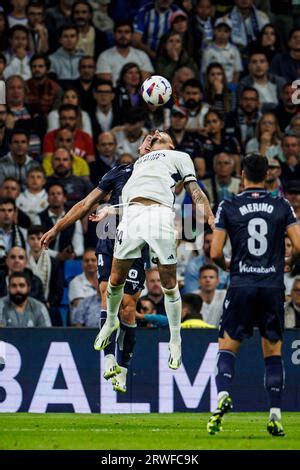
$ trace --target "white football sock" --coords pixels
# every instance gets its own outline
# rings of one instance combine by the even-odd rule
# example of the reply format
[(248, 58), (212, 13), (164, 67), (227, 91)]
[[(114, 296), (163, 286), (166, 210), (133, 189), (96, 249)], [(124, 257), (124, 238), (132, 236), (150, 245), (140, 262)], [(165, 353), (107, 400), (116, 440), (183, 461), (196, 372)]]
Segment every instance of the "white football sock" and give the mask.
[(112, 327), (114, 326), (118, 317), (119, 308), (123, 297), (124, 291), (124, 284), (123, 284), (116, 286), (112, 286), (109, 279), (107, 289), (107, 321), (109, 326)]
[(169, 324), (170, 334), (170, 343), (181, 343), (180, 331), (181, 327), (181, 320), (182, 302), (178, 286), (178, 283), (173, 289), (169, 289), (163, 288), (162, 289), (165, 295), (164, 298), (164, 303)]

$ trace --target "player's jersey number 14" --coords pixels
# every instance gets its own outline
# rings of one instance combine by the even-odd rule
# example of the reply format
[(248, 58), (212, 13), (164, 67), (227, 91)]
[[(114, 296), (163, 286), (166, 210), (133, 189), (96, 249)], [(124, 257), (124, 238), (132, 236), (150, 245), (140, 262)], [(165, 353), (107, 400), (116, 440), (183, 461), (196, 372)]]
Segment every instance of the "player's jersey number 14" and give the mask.
[(250, 236), (248, 239), (248, 249), (250, 254), (256, 256), (261, 256), (265, 254), (268, 248), (268, 241), (266, 237), (268, 231), (268, 227), (267, 223), (264, 219), (260, 218), (254, 218), (249, 221), (248, 226), (248, 232)]

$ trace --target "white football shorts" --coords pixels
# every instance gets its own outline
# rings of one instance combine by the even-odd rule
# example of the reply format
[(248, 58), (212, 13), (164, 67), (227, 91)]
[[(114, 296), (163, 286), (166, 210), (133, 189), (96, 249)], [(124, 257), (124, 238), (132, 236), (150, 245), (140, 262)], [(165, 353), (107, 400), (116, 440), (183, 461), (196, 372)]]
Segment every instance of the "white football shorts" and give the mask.
[(158, 259), (161, 264), (176, 264), (177, 260), (176, 251), (176, 234), (174, 225), (175, 213), (169, 207), (158, 204), (147, 206), (140, 204), (132, 204), (125, 208), (122, 219), (118, 226), (115, 240), (114, 257), (118, 259), (135, 259), (140, 257), (142, 248), (147, 243), (152, 251), (154, 251)]

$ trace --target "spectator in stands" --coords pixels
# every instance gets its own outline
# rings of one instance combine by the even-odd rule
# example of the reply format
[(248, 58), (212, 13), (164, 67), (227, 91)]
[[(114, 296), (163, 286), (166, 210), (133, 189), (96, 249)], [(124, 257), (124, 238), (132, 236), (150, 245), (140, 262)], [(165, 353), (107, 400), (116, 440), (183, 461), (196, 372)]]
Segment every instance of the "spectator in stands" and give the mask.
[(257, 9), (254, 5), (253, 0), (235, 0), (235, 6), (228, 14), (223, 17), (224, 21), (232, 25), (232, 31), (231, 38), (232, 42), (242, 50), (244, 48), (251, 42), (256, 40), (261, 30), (269, 21), (268, 15), (262, 11)]
[(101, 301), (100, 297), (98, 293), (83, 298), (77, 306), (72, 310), (71, 317), (71, 325), (78, 327), (99, 328), (100, 317), (101, 307)]
[[(92, 130), (90, 118), (87, 112), (82, 110), (78, 92), (74, 86), (68, 86), (64, 90), (60, 104), (70, 104), (76, 106), (78, 106), (79, 110), (79, 117), (78, 128), (82, 130), (91, 136), (92, 136)], [(59, 128), (59, 113), (58, 109), (54, 109), (48, 114), (47, 121), (48, 125), (47, 128), (48, 132)]]
[(277, 54), (282, 52), (283, 49), (278, 31), (274, 25), (267, 23), (262, 29), (259, 34), (257, 40), (253, 43), (249, 45), (252, 50), (262, 50), (266, 55), (269, 65)]
[(213, 159), (216, 154), (223, 152), (231, 154), (235, 162), (235, 171), (236, 175), (240, 175), (240, 147), (237, 138), (226, 135), (224, 128), (225, 124), (222, 116), (218, 111), (211, 109), (205, 116), (204, 120), (205, 128), (205, 135), (201, 136), (200, 143), (201, 147), (199, 156), (195, 160), (195, 164), (199, 178), (202, 178), (203, 176), (210, 177), (213, 175)]
[(291, 82), (298, 79), (299, 75), (300, 46), (300, 29), (297, 27), (290, 31), (288, 44), (289, 50), (288, 52), (284, 52), (275, 56), (271, 64), (271, 68), (270, 69), (271, 73), (278, 75), (286, 80), (286, 81)]
[(231, 30), (230, 24), (221, 19), (216, 21), (214, 28), (214, 41), (206, 47), (203, 51), (201, 65), (201, 73), (204, 78), (208, 65), (217, 62), (223, 66), (226, 76), (227, 82), (236, 84), (239, 80), (240, 74), (243, 70), (243, 67), (239, 50), (235, 45), (230, 42)]
[(41, 302), (45, 303), (45, 298), (43, 286), (40, 278), (36, 276), (28, 266), (28, 260), (27, 255), (25, 249), (19, 246), (13, 246), (9, 251), (7, 255), (6, 261), (7, 273), (2, 271), (0, 279), (0, 297), (7, 295), (8, 280), (8, 276), (15, 272), (25, 272), (30, 282), (31, 288), (31, 296), (40, 301)]
[(174, 73), (174, 75), (171, 82), (174, 95), (175, 96), (177, 97), (178, 103), (182, 103), (183, 101), (182, 92), (183, 84), (188, 80), (197, 78), (196, 77), (195, 72), (191, 69), (188, 67), (183, 66), (183, 67), (178, 68)]
[(10, 130), (8, 126), (9, 124), (9, 115), (8, 108), (6, 104), (0, 104), (0, 159), (9, 152), (9, 138)]
[(300, 277), (296, 277), (294, 281), (293, 286), (291, 292), (291, 301), (286, 305), (285, 310), (285, 328), (300, 328)]
[(167, 315), (166, 314), (164, 303), (164, 295), (162, 290), (160, 278), (158, 270), (156, 267), (146, 270), (146, 281), (147, 295), (144, 297), (150, 299), (153, 303), (157, 314)]
[(233, 157), (228, 153), (222, 152), (215, 155), (213, 159), (213, 167), (214, 171), (211, 177), (208, 179), (201, 180), (208, 194), (210, 202), (212, 206), (217, 207), (220, 202), (224, 199), (230, 199), (239, 192), (241, 180), (233, 176), (235, 162)]
[(7, 17), (7, 16), (3, 10), (0, 10), (0, 51), (6, 51), (9, 46), (8, 38), (9, 36), (9, 23)]
[(130, 62), (138, 63), (142, 72), (142, 80), (146, 79), (154, 70), (148, 55), (144, 52), (132, 46), (133, 34), (133, 26), (131, 22), (127, 20), (125, 20), (115, 24), (114, 29), (115, 46), (112, 47), (102, 52), (98, 58), (96, 72), (99, 79), (108, 80), (112, 81), (114, 86), (115, 86), (120, 75), (121, 70), (124, 65)]
[(48, 251), (41, 248), (40, 241), (45, 231), (41, 225), (33, 225), (29, 228), (27, 237), (28, 251), (28, 266), (37, 277), (41, 280), (51, 320), (52, 326), (62, 326), (61, 316), (59, 310), (63, 294), (63, 272), (59, 260), (50, 256)]
[(300, 138), (300, 115), (296, 114), (298, 115), (293, 116), (291, 120), (289, 125), (287, 126), (286, 131), (287, 134), (294, 135), (299, 138)]
[(24, 231), (15, 223), (16, 213), (16, 207), (14, 199), (7, 197), (2, 197), (0, 200), (0, 270), (3, 270), (4, 266), (4, 262), (7, 254), (12, 246), (17, 246), (25, 248), (25, 241), (26, 235)]
[(117, 109), (115, 101), (115, 92), (111, 81), (107, 80), (100, 80), (95, 83), (93, 91), (94, 95), (95, 105), (93, 111), (90, 115), (92, 124), (93, 135), (96, 136), (101, 132), (106, 132), (111, 130), (111, 128), (119, 124), (120, 122), (119, 110)]
[(140, 90), (142, 83), (142, 75), (141, 70), (138, 64), (129, 62), (122, 67), (119, 78), (117, 82), (116, 93), (116, 99), (118, 103), (118, 108), (122, 117), (123, 112), (130, 108), (134, 108), (142, 106), (145, 104), (141, 96)]
[[(298, 222), (300, 221), (300, 167), (299, 163), (297, 167), (298, 173), (294, 176), (298, 179), (290, 180), (286, 182), (285, 183), (285, 196), (292, 206), (295, 212)], [(297, 274), (300, 274), (300, 270), (298, 268)]]
[(202, 101), (203, 99), (203, 92), (202, 87), (200, 83), (197, 79), (190, 79), (185, 81), (182, 87), (182, 99), (184, 107), (188, 109), (189, 113), (189, 117), (187, 125), (187, 130), (200, 134), (203, 130), (204, 126), (204, 119), (209, 109), (208, 105)]
[(216, 109), (221, 113), (228, 113), (234, 110), (235, 106), (235, 95), (229, 90), (227, 82), (226, 75), (224, 69), (221, 64), (216, 62), (212, 62), (207, 68), (206, 72), (205, 81), (204, 98), (207, 103), (211, 106)]
[(238, 91), (239, 95), (244, 87), (253, 87), (259, 92), (259, 100), (262, 106), (263, 111), (275, 108), (278, 104), (280, 97), (281, 90), (285, 83), (285, 80), (281, 77), (269, 73), (269, 65), (266, 54), (263, 50), (254, 50), (249, 57), (249, 61), (248, 65), (249, 75), (242, 79), (239, 85)]
[(179, 32), (171, 31), (167, 33), (161, 45), (161, 49), (157, 58), (156, 63), (156, 73), (170, 80), (171, 80), (173, 76), (175, 71), (179, 68), (183, 66), (191, 68), (198, 75), (198, 68), (193, 58), (189, 56), (184, 46), (182, 36)]
[(295, 136), (286, 134), (282, 140), (282, 144), (283, 162), (281, 163), (282, 175), (282, 181), (285, 188), (289, 181), (296, 180), (300, 178), (299, 145), (299, 138)]
[(81, 58), (78, 65), (79, 71), (79, 78), (73, 82), (73, 85), (79, 93), (80, 101), (83, 110), (89, 112), (95, 107), (95, 102), (93, 92), (96, 82), (95, 74), (96, 70), (96, 64), (94, 58), (91, 56), (86, 55)]
[(174, 105), (171, 109), (171, 123), (170, 127), (168, 131), (174, 140), (176, 146), (176, 150), (186, 152), (190, 155), (192, 159), (199, 157), (200, 153), (200, 148), (198, 140), (193, 133), (189, 132), (186, 128), (187, 123), (188, 119), (188, 110), (182, 106)]
[(78, 66), (80, 58), (84, 56), (84, 52), (78, 48), (79, 35), (77, 27), (73, 25), (66, 25), (61, 28), (59, 36), (60, 47), (53, 53), (49, 57), (51, 64), (51, 70), (56, 76), (56, 78), (61, 85), (65, 85), (69, 82), (79, 78)]
[(28, 103), (31, 105), (39, 105), (41, 110), (46, 117), (53, 108), (58, 107), (62, 94), (62, 90), (56, 82), (48, 77), (48, 73), (50, 68), (50, 62), (47, 56), (42, 54), (36, 54), (31, 57), (30, 62), (31, 73), (32, 77), (26, 83), (28, 90)]
[(115, 135), (117, 143), (116, 153), (118, 158), (122, 153), (127, 153), (131, 154), (134, 158), (138, 158), (138, 150), (142, 143), (148, 131), (144, 128), (146, 116), (144, 108), (133, 108), (127, 110), (126, 115), (124, 112), (124, 125), (115, 127), (110, 131)]
[[(189, 26), (189, 17), (187, 13), (183, 11), (176, 11), (172, 13), (169, 20), (170, 24), (170, 31), (178, 32), (182, 37), (182, 41), (187, 52), (190, 57), (194, 58), (196, 64), (198, 67), (197, 55), (196, 57), (195, 49), (198, 49), (198, 45), (199, 43), (195, 43), (194, 36)], [(161, 37), (161, 44), (165, 38)], [(166, 33), (167, 35), (170, 33)]]
[(69, 285), (69, 292), (68, 290), (69, 301), (72, 308), (77, 307), (82, 300), (93, 295), (97, 294), (98, 289), (97, 264), (97, 260), (94, 248), (89, 248), (84, 251), (82, 258), (82, 265), (83, 273), (76, 276), (72, 279)]
[(201, 313), (202, 306), (203, 304), (202, 299), (199, 295), (195, 294), (186, 294), (182, 296), (182, 309), (181, 324), (181, 328), (214, 328), (214, 326), (205, 322)]
[(77, 27), (79, 32), (79, 37), (78, 48), (82, 50), (85, 55), (93, 56), (96, 61), (101, 52), (107, 49), (107, 39), (106, 34), (95, 27), (92, 20), (93, 16), (93, 7), (88, 1), (78, 0), (73, 3), (72, 7), (72, 11), (71, 18)]
[[(57, 258), (61, 261), (64, 261), (68, 259), (74, 259), (75, 256), (80, 257), (84, 253), (82, 226), (80, 221), (76, 221), (75, 223), (59, 234), (57, 238), (49, 246), (49, 255)], [(57, 220), (61, 219), (66, 214), (65, 205), (67, 200), (65, 190), (63, 186), (57, 182), (48, 186), (48, 201), (49, 207), (43, 211), (36, 217), (35, 224), (43, 226), (46, 231), (47, 231), (53, 227)]]
[(196, 46), (194, 52), (194, 56), (196, 60), (198, 65), (200, 66), (203, 49), (212, 42), (214, 36), (213, 33), (213, 25), (214, 21), (213, 14), (213, 6), (211, 0), (196, 0), (195, 9), (194, 14), (190, 18), (189, 24), (189, 28), (194, 38), (194, 43)]
[(91, 180), (95, 186), (99, 181), (115, 164), (117, 159), (116, 149), (117, 147), (117, 141), (115, 135), (111, 132), (103, 132), (98, 135), (96, 143), (97, 159), (95, 163), (90, 164), (91, 170)]
[[(213, 264), (212, 260), (210, 256), (210, 250), (213, 236), (212, 231), (209, 229), (205, 231), (204, 237), (203, 248), (203, 253), (191, 259), (191, 261), (187, 264), (185, 272), (184, 285), (183, 293), (192, 293), (199, 288), (199, 269), (204, 265), (210, 264), (209, 265)], [(228, 282), (229, 274), (219, 268), (218, 270), (219, 283), (217, 287), (219, 289), (226, 289)]]
[(295, 90), (292, 86), (292, 83), (289, 82), (284, 85), (281, 90), (279, 103), (275, 110), (276, 115), (278, 120), (281, 131), (284, 132), (290, 123), (291, 119), (299, 113), (299, 105), (293, 103), (293, 99), (292, 99), (294, 92), (295, 94)]
[(31, 72), (29, 64), (31, 54), (29, 50), (29, 33), (28, 28), (20, 24), (17, 24), (10, 28), (9, 33), (9, 43), (10, 47), (5, 53), (7, 61), (7, 65), (4, 71), (4, 75), (5, 79), (6, 79), (13, 75), (19, 75), (25, 80), (31, 78)]
[(25, 212), (30, 218), (33, 223), (37, 214), (42, 211), (48, 207), (48, 196), (45, 187), (46, 181), (44, 173), (41, 167), (34, 167), (28, 170), (26, 178), (26, 184), (27, 188), (19, 195), (16, 201), (17, 207)]
[(33, 0), (28, 3), (26, 7), (26, 15), (28, 19), (29, 41), (30, 50), (34, 53), (39, 53), (46, 54), (49, 48), (48, 41), (48, 32), (47, 28), (45, 24), (45, 19), (44, 2), (40, 1)]
[[(21, 187), (19, 182), (16, 178), (12, 177), (6, 177), (0, 187), (0, 198), (10, 198), (16, 201), (21, 192)], [(27, 214), (21, 210), (22, 209), (17, 208), (15, 213), (14, 222), (22, 228), (28, 229), (31, 224), (31, 221)]]
[(69, 150), (65, 148), (59, 148), (54, 151), (51, 161), (53, 169), (53, 174), (47, 178), (47, 190), (52, 184), (57, 183), (63, 186), (65, 189), (67, 200), (67, 209), (71, 207), (77, 202), (83, 199), (91, 191), (92, 187), (91, 183), (84, 177), (76, 176), (72, 174), (72, 156)]
[(242, 147), (242, 153), (244, 153), (247, 142), (255, 136), (258, 121), (261, 115), (260, 110), (260, 105), (258, 92), (255, 88), (245, 87), (241, 92), (238, 109), (227, 115), (225, 128), (228, 135), (231, 135), (237, 138)]
[(26, 16), (26, 7), (28, 0), (11, 0), (11, 3), (10, 1), (12, 7), (10, 12), (7, 16), (9, 24), (10, 29), (11, 28), (15, 25), (22, 25), (27, 26), (28, 22), (28, 20)]
[[(47, 16), (53, 24), (53, 31), (57, 32), (61, 30), (63, 26), (72, 24), (71, 13), (72, 15), (72, 1), (68, 0), (58, 0), (58, 2), (55, 2), (53, 7), (48, 8), (46, 11)], [(50, 39), (52, 40), (52, 35)], [(58, 38), (53, 38), (54, 40)]]
[[(61, 127), (63, 128), (59, 128), (55, 136), (55, 150), (59, 148), (65, 148), (70, 152), (72, 160), (72, 172), (74, 176), (80, 176), (84, 177), (89, 180), (90, 173), (89, 166), (85, 159), (82, 158), (80, 149), (77, 149), (75, 145), (74, 136), (73, 132), (68, 128)], [(47, 154), (43, 160), (42, 164), (44, 169), (46, 177), (53, 175), (53, 169), (51, 161), (52, 159), (52, 154)]]
[(278, 159), (276, 158), (270, 158), (268, 161), (268, 172), (267, 177), (265, 181), (265, 188), (270, 192), (272, 196), (277, 197), (279, 196), (284, 197), (283, 186), (280, 180), (281, 172), (281, 167)]
[[(0, 52), (0, 80), (4, 80), (5, 79), (4, 75), (4, 71), (7, 64), (7, 60), (4, 54)], [(1, 21), (1, 15), (0, 17), (0, 23)], [(1, 51), (1, 47), (0, 49)]]
[(0, 325), (6, 327), (51, 327), (51, 322), (46, 307), (40, 302), (31, 296), (31, 286), (27, 275), (21, 272), (10, 274), (9, 280), (8, 295), (0, 300)]
[(281, 158), (281, 134), (278, 122), (275, 113), (271, 112), (264, 112), (257, 124), (256, 137), (247, 142), (246, 149), (246, 153), (255, 152), (259, 152), (260, 154), (270, 158), (278, 157)]
[(14, 125), (16, 127), (25, 129), (28, 133), (29, 137), (29, 155), (31, 156), (40, 157), (41, 149), (41, 142), (46, 130), (46, 121), (44, 117), (41, 113), (41, 108), (37, 105), (32, 105), (27, 102), (26, 84), (20, 75), (14, 75), (6, 80), (6, 103), (13, 117)]
[(137, 303), (136, 314), (137, 325), (141, 327), (153, 328), (160, 327), (168, 327), (168, 320), (166, 315), (157, 314), (154, 302), (149, 298), (145, 296), (138, 299)]
[(293, 246), (291, 241), (287, 234), (285, 234), (284, 243), (285, 243), (284, 266), (284, 275), (285, 295), (286, 301), (290, 301), (291, 299), (291, 292), (294, 281), (294, 266), (292, 265), (294, 261), (293, 252)]
[(26, 176), (29, 169), (38, 166), (38, 163), (33, 160), (28, 154), (29, 144), (29, 139), (27, 134), (24, 130), (20, 129), (14, 129), (11, 133), (9, 137), (9, 144), (10, 152), (5, 156), (0, 159), (0, 186), (6, 177), (11, 176), (17, 178), (23, 188), (25, 188), (26, 182)]
[(219, 283), (218, 269), (215, 265), (211, 264), (206, 264), (200, 268), (199, 276), (199, 280), (200, 290), (195, 291), (194, 293), (199, 294), (203, 302), (202, 304), (201, 313), (204, 321), (213, 326), (219, 327), (219, 322), (222, 314), (223, 308), (223, 304), (226, 294), (226, 290), (222, 289), (216, 290)]
[(135, 29), (134, 40), (136, 47), (144, 51), (149, 55), (151, 59), (155, 60), (161, 37), (169, 31), (170, 27), (170, 18), (173, 12), (179, 10), (178, 6), (174, 4), (172, 0), (156, 0), (152, 3), (148, 3), (140, 8), (135, 19)]
[(75, 151), (76, 155), (82, 156), (87, 162), (94, 161), (95, 158), (94, 151), (93, 141), (90, 135), (80, 129), (79, 126), (80, 112), (79, 107), (72, 104), (62, 104), (59, 109), (59, 128), (55, 129), (47, 133), (45, 136), (43, 144), (43, 149), (44, 159), (49, 157), (55, 150), (55, 139), (59, 129), (60, 128), (67, 128), (72, 131), (74, 137)]

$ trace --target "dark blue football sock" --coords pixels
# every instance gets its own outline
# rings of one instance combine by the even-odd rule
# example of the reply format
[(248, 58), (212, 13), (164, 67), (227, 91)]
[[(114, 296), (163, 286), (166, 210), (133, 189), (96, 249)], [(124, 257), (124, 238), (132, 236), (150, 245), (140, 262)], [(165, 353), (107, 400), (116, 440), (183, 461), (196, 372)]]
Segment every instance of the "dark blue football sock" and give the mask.
[(265, 387), (268, 393), (270, 402), (270, 408), (281, 408), (282, 398), (282, 393), (284, 386), (284, 365), (281, 356), (270, 356), (265, 358)]
[(217, 364), (216, 381), (217, 389), (218, 393), (225, 391), (228, 392), (230, 387), (231, 382), (233, 378), (235, 365), (236, 355), (234, 352), (227, 350), (220, 350), (218, 354)]
[(117, 343), (118, 344), (117, 351), (117, 361), (120, 366), (127, 368), (129, 367), (133, 354), (134, 349), (136, 341), (136, 325), (130, 325), (120, 322), (120, 331)]
[[(106, 355), (110, 354), (115, 355), (116, 338), (117, 332), (115, 330), (111, 336), (111, 341), (108, 345), (104, 350), (104, 355)], [(101, 310), (100, 317), (100, 329), (101, 329), (106, 320), (107, 316), (107, 311), (105, 310)]]

